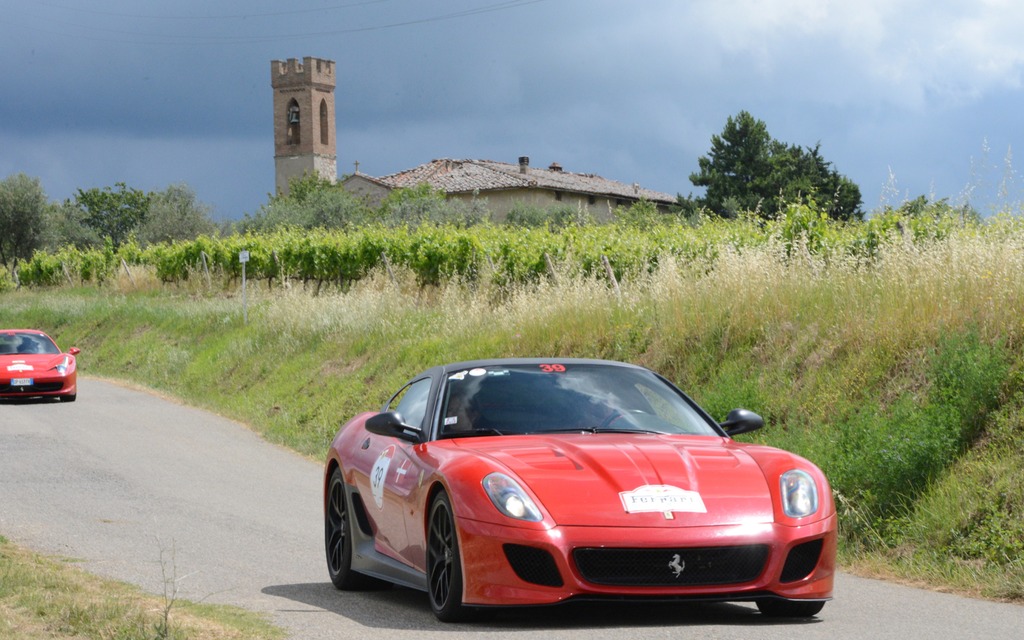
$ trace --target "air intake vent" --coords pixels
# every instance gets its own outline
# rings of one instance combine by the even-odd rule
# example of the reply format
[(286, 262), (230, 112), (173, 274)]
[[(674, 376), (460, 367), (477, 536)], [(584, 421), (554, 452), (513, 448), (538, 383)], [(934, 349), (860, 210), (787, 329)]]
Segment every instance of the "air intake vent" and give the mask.
[(559, 587), (563, 585), (563, 580), (551, 555), (545, 550), (527, 546), (511, 544), (506, 544), (502, 547), (511, 566), (519, 578), (527, 582), (544, 586)]
[(791, 550), (786, 560), (781, 576), (780, 581), (784, 583), (797, 581), (806, 577), (814, 570), (818, 563), (823, 546), (823, 540), (819, 539), (798, 545)]

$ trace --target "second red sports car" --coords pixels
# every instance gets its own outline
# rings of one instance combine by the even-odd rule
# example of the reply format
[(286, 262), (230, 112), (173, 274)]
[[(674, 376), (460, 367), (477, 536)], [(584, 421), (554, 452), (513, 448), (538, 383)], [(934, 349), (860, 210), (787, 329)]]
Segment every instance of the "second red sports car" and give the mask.
[(74, 347), (63, 353), (51, 337), (42, 331), (18, 329), (0, 329), (0, 398), (27, 397), (58, 397), (65, 402), (74, 402), (77, 397), (77, 379), (76, 356), (81, 351)]
[(762, 427), (760, 416), (737, 409), (720, 425), (666, 379), (642, 367), (607, 361), (563, 359), (508, 359), (466, 362), (432, 368), (413, 378), (378, 411), (359, 414), (342, 427), (329, 448), (324, 475), (325, 542), (328, 572), (336, 588), (355, 589), (375, 583), (397, 583), (426, 591), (435, 616), (444, 621), (461, 620), (483, 606), (555, 604), (572, 599), (657, 599), (753, 601), (764, 615), (807, 617), (817, 614), (833, 595), (837, 518), (828, 481), (815, 465), (796, 455), (766, 446), (738, 443), (731, 436)]

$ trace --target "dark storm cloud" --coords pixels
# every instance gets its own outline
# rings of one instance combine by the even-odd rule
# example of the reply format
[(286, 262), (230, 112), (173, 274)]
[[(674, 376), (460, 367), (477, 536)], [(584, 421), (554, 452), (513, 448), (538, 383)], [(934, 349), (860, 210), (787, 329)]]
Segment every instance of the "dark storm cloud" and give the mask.
[(956, 198), (964, 192), (987, 144), (989, 185), (995, 183), (1007, 149), (1024, 142), (1018, 121), (1024, 49), (1017, 35), (1024, 27), (1024, 8), (998, 0), (971, 3), (913, 0), (715, 0), (622, 2), (617, 0), (296, 0), (285, 4), (269, 0), (142, 2), (135, 0), (0, 0), (0, 55), (4, 61), (0, 107), (0, 178), (20, 171), (39, 178), (52, 198), (70, 197), (76, 188), (124, 183), (153, 190), (184, 181), (225, 218), (256, 210), (273, 188), (270, 60), (314, 56), (337, 61), (338, 172), (351, 173), (355, 162), (370, 175), (384, 175), (444, 156), (512, 161), (526, 154), (536, 166), (557, 162), (570, 171), (589, 172), (671, 193), (693, 191), (687, 177), (729, 116), (745, 109), (765, 121), (772, 136), (788, 143), (821, 147), (824, 157), (861, 186), (868, 210), (881, 203), (883, 192)]

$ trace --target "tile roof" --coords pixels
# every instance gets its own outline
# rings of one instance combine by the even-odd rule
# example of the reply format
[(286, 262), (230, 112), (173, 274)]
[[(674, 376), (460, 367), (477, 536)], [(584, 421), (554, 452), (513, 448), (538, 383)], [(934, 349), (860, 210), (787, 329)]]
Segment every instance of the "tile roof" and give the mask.
[(408, 170), (377, 178), (376, 181), (392, 188), (403, 188), (412, 187), (425, 182), (450, 194), (500, 190), (537, 188), (618, 198), (637, 199), (643, 198), (656, 203), (675, 203), (676, 196), (643, 188), (636, 184), (628, 184), (611, 180), (592, 174), (582, 174), (565, 171), (554, 163), (548, 168), (527, 167), (526, 172), (522, 172), (520, 165), (483, 160), (466, 160), (436, 159), (430, 162)]

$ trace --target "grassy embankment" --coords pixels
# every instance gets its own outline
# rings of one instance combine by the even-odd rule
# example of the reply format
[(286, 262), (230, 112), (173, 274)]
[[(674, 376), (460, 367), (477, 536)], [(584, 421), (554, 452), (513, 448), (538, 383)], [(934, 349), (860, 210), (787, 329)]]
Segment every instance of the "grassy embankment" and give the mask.
[(0, 536), (0, 637), (13, 640), (51, 640), (55, 638), (82, 639), (86, 638), (128, 640), (271, 640), (283, 637), (282, 633), (255, 614), (230, 607), (197, 604), (175, 600), (171, 584), (163, 596), (144, 595), (136, 588), (87, 574), (66, 561), (43, 557), (15, 546)]
[(246, 422), (269, 439), (319, 459), (340, 423), (354, 412), (378, 407), (409, 375), (436, 362), (491, 356), (559, 355), (620, 359), (647, 365), (674, 380), (719, 419), (737, 405), (761, 412), (769, 426), (763, 432), (742, 437), (788, 448), (815, 460), (831, 478), (841, 509), (843, 565), (848, 570), (996, 599), (1024, 600), (1024, 280), (1024, 232), (1015, 224), (1002, 233), (965, 230), (938, 241), (889, 243), (872, 261), (787, 253), (773, 242), (739, 252), (725, 248), (711, 259), (686, 265), (664, 260), (656, 272), (622, 282), (621, 298), (602, 281), (574, 278), (497, 293), (485, 284), (421, 289), (409, 277), (396, 285), (383, 275), (358, 282), (349, 291), (314, 296), (300, 289), (249, 289), (249, 324), (243, 327), (240, 298), (180, 287), (167, 289), (144, 275), (103, 288), (3, 293), (0, 325), (38, 326), (51, 331), (63, 346), (79, 346), (82, 374), (128, 379)]

